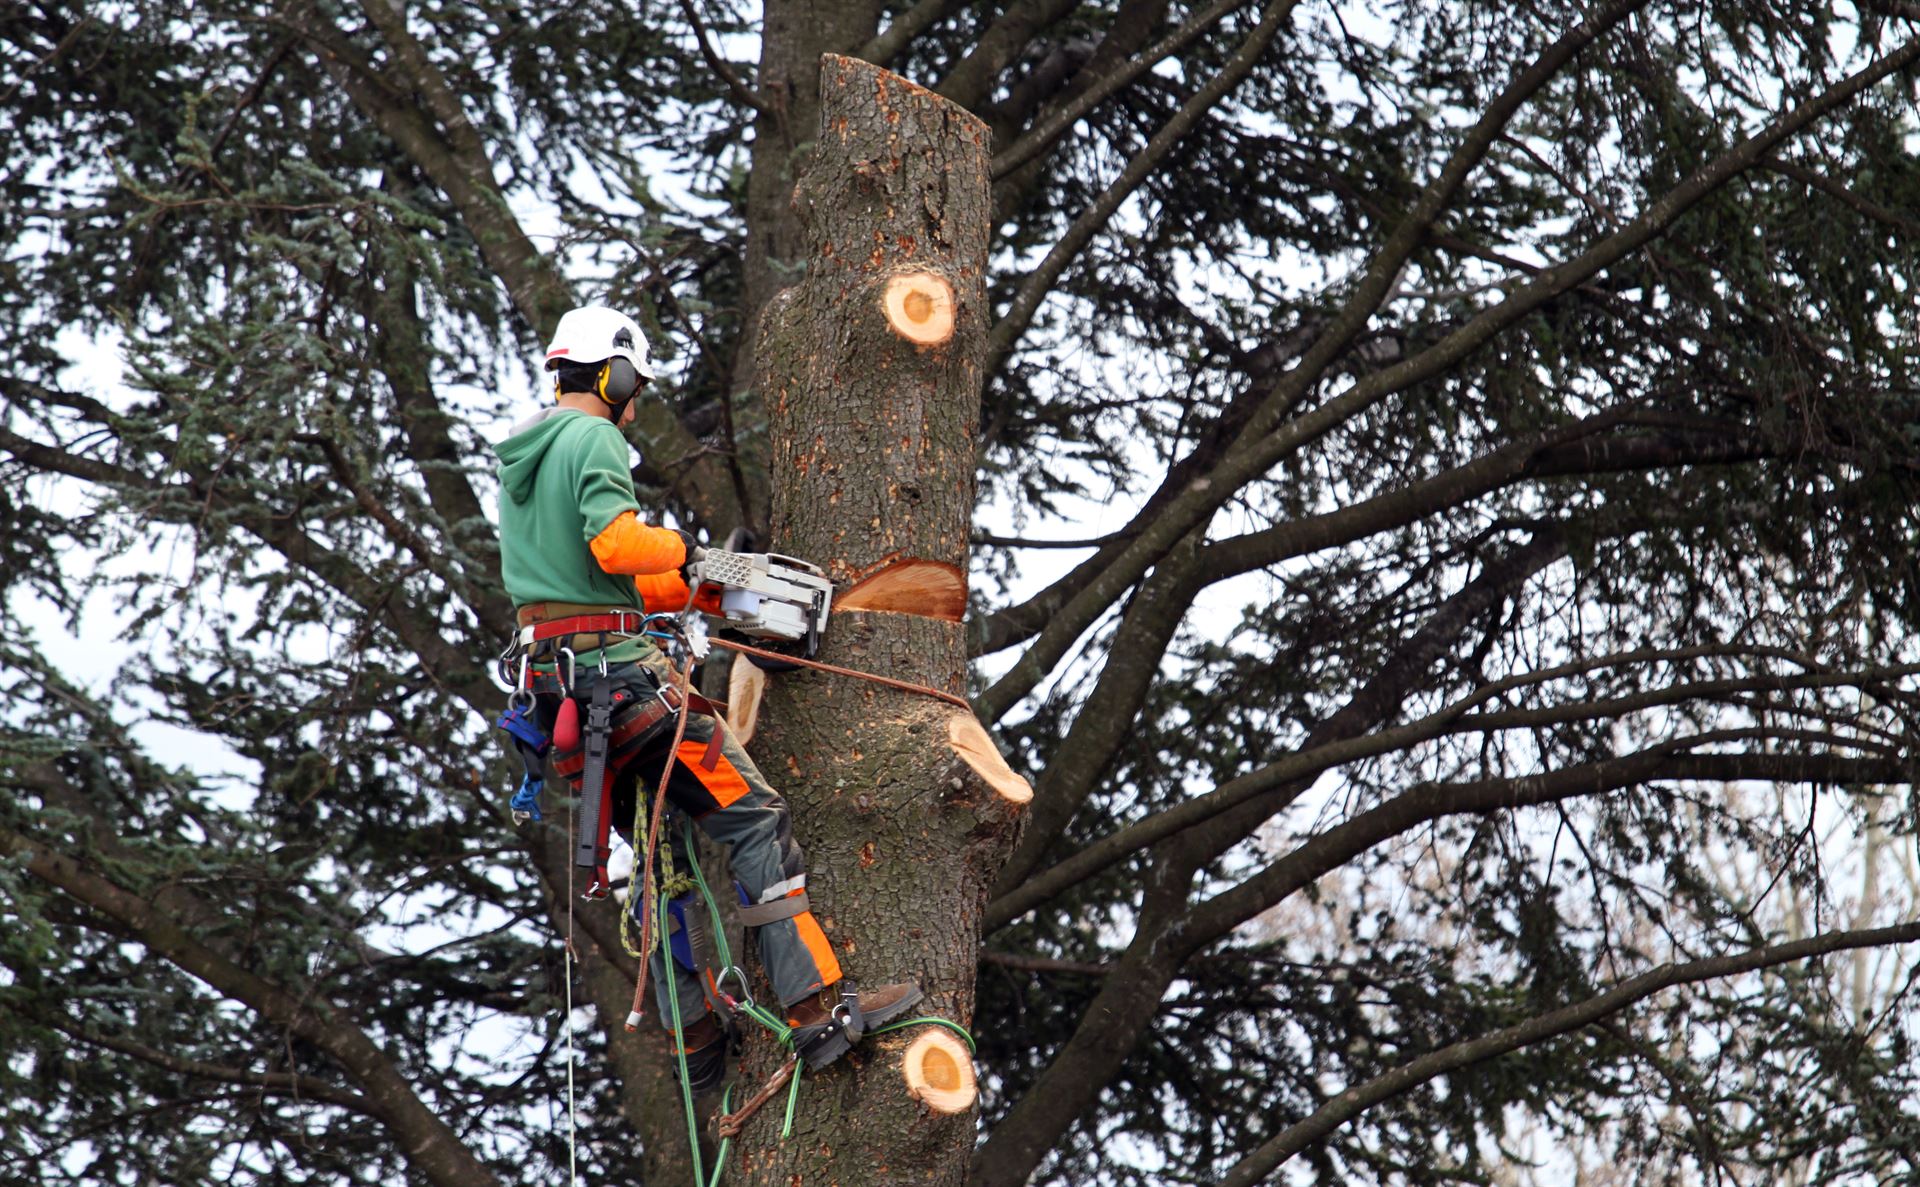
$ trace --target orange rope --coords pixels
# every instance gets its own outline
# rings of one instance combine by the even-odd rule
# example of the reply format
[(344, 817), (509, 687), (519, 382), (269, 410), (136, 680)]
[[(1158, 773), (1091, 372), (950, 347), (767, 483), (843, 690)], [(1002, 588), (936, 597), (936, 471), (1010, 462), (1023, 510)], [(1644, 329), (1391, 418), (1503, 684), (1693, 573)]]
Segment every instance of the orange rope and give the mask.
[(974, 707), (962, 697), (926, 686), (870, 673), (779, 653), (711, 636), (708, 641), (713, 645), (787, 664), (791, 664), (867, 681), (899, 690), (932, 697), (972, 712)]
[[(652, 934), (656, 919), (654, 868), (665, 804), (670, 780), (691, 712), (690, 697), (693, 664), (690, 659), (682, 671), (679, 689), (682, 707), (678, 714), (674, 736), (665, 761), (653, 804), (644, 853), (639, 859), (643, 862), (642, 895), (639, 901), (644, 910), (639, 947), (641, 952), (638, 975), (629, 1017), (636, 1017), (644, 1013), (644, 997), (654, 943)], [(716, 717), (715, 731), (725, 728)], [(625, 1028), (630, 1032), (636, 1028), (630, 1021)]]

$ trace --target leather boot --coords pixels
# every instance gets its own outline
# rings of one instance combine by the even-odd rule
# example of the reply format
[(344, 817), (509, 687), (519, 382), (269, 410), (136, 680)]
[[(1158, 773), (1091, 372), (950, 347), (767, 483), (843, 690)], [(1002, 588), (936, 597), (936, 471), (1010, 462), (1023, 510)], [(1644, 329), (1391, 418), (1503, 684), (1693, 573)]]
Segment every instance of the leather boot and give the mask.
[(850, 980), (843, 980), (789, 1006), (789, 1023), (794, 1027), (793, 1046), (813, 1070), (823, 1069), (851, 1049), (869, 1030), (902, 1017), (924, 997), (919, 985), (912, 983), (894, 983), (859, 992)]
[[(728, 1042), (727, 1030), (711, 1011), (684, 1028), (681, 1038), (681, 1049), (686, 1052), (687, 1071), (691, 1092), (697, 1096), (716, 1090), (725, 1079)], [(675, 1059), (670, 1062), (676, 1078), (679, 1078), (679, 1061)]]

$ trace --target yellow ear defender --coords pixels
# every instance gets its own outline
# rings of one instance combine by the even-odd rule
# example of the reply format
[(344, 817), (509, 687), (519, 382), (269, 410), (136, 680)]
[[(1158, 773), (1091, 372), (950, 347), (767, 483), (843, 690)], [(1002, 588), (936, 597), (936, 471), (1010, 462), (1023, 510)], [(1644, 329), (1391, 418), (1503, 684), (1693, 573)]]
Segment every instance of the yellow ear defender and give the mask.
[(643, 381), (638, 371), (630, 361), (623, 357), (616, 356), (606, 361), (599, 372), (596, 387), (597, 395), (609, 406), (619, 408), (634, 398), (641, 388)]

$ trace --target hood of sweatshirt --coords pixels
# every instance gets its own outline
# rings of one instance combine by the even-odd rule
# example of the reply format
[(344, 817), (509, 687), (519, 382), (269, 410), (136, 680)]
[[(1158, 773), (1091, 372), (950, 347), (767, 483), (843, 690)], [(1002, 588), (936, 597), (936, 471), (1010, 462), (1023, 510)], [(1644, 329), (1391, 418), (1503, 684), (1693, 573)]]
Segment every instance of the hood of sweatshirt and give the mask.
[(524, 503), (532, 494), (539, 467), (550, 449), (572, 422), (587, 415), (575, 409), (550, 407), (516, 424), (509, 438), (492, 447), (500, 461), (499, 473), (504, 493), (516, 503)]

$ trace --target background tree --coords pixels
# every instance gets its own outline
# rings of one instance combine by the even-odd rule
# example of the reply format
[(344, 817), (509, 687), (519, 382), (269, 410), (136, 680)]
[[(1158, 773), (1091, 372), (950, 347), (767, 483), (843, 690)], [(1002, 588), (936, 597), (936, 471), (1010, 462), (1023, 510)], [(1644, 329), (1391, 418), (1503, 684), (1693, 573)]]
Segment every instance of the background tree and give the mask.
[[(671, 378), (637, 432), (638, 478), (681, 524), (770, 533), (782, 469), (756, 324), (813, 262), (791, 192), (813, 153), (823, 52), (886, 65), (982, 119), (993, 135), (986, 364), (978, 383), (973, 700), (1038, 792), (988, 907), (974, 1024), (988, 1076), (973, 1182), (1566, 1181), (1572, 1162), (1722, 1181), (1876, 1182), (1914, 1173), (1912, 713), (1914, 702), (1915, 11), (1905, 4), (1174, 4), (1159, 0), (620, 6), (27, 0), (0, 13), (5, 334), (0, 445), (6, 716), (0, 1007), (5, 1174), (25, 1182), (548, 1182), (565, 1159), (560, 853), (506, 824), (487, 666), (510, 616), (495, 583), (487, 450), (530, 388), (527, 362), (560, 309), (590, 296), (644, 311)], [(607, 911), (579, 913), (584, 1173), (612, 1184), (684, 1173), (657, 1044), (619, 1031), (632, 978)], [(114, 665), (30, 627), (51, 608), (88, 634), (132, 642)], [(798, 1160), (858, 1118), (824, 1108)]]

